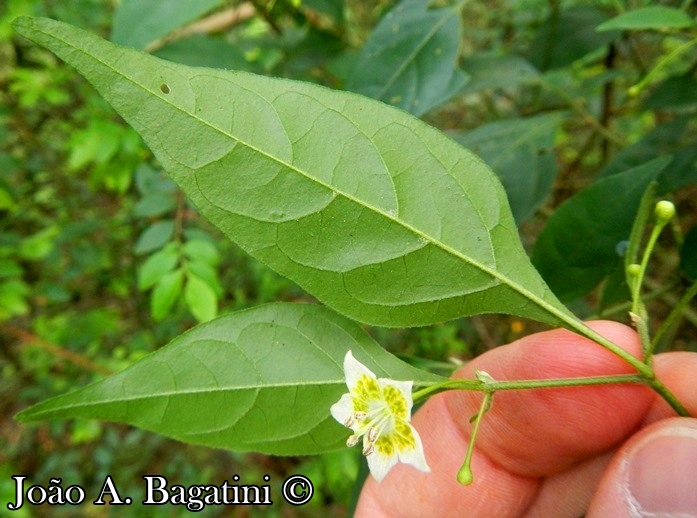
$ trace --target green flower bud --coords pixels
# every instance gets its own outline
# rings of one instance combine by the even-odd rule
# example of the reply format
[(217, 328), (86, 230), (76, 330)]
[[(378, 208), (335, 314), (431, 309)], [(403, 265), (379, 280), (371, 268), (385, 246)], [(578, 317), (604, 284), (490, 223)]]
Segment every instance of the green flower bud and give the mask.
[(639, 275), (641, 272), (641, 266), (638, 264), (634, 263), (627, 265), (627, 274), (631, 276), (631, 277), (635, 277)]
[(670, 220), (674, 217), (676, 211), (675, 206), (672, 202), (666, 200), (662, 200), (657, 203), (655, 207), (655, 214), (658, 220), (666, 222)]

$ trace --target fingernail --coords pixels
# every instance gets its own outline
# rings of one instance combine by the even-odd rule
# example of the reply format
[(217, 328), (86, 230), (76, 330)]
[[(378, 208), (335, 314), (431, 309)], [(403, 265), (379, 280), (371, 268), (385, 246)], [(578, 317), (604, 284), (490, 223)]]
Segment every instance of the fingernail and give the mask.
[(629, 457), (627, 466), (628, 488), (631, 495), (632, 505), (640, 516), (644, 516), (648, 513), (658, 513), (662, 516), (694, 516), (697, 512), (697, 492), (695, 484), (695, 475), (697, 471), (697, 429), (681, 426), (662, 430), (646, 438)]

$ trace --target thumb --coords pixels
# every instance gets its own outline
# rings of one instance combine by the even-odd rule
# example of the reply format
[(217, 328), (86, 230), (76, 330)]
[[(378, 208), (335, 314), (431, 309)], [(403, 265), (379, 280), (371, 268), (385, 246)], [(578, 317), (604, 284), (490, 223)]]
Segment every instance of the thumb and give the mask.
[(694, 482), (695, 468), (697, 464), (697, 419), (687, 418), (673, 418), (657, 422), (641, 431), (625, 443), (612, 460), (601, 481), (588, 513), (589, 518), (611, 516), (619, 518), (641, 516), (680, 517), (697, 516), (697, 493)]

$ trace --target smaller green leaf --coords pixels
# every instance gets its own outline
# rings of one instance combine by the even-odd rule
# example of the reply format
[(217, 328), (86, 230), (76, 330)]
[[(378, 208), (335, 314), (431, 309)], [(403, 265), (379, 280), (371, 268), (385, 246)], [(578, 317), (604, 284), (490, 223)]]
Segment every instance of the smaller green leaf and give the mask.
[(498, 90), (499, 89), (510, 90), (523, 85), (539, 83), (541, 79), (541, 74), (530, 62), (519, 56), (511, 54), (503, 55), (487, 52), (483, 52), (467, 57), (462, 63), (462, 67), (470, 74), (471, 79), (462, 90), (463, 95), (490, 89)]
[(152, 255), (143, 263), (138, 272), (138, 288), (142, 291), (147, 290), (160, 280), (161, 277), (175, 268), (179, 261), (179, 254), (176, 245), (172, 244)]
[(146, 195), (137, 202), (133, 208), (133, 214), (137, 217), (150, 217), (163, 215), (173, 210), (176, 206), (176, 200), (170, 193), (154, 192)]
[(600, 33), (596, 32), (596, 27), (608, 18), (606, 13), (597, 7), (586, 5), (578, 5), (561, 11), (553, 10), (549, 18), (540, 28), (531, 45), (530, 54), (530, 60), (540, 71), (545, 71), (564, 67), (606, 45), (615, 39), (620, 33), (611, 31)]
[(183, 245), (182, 250), (187, 257), (192, 260), (196, 260), (213, 265), (219, 264), (220, 256), (218, 250), (211, 242), (200, 239), (191, 239)]
[(402, 108), (418, 116), (456, 95), (468, 81), (469, 76), (457, 67), (461, 34), (460, 9), (451, 7), (429, 9), (429, 3), (422, 0), (403, 0), (380, 21), (361, 51), (358, 62), (346, 85), (347, 89)]
[(173, 30), (189, 22), (193, 21), (216, 6), (221, 4), (221, 0), (160, 0), (152, 2), (139, 0), (122, 0), (118, 5), (114, 17), (111, 39), (116, 43), (141, 49), (146, 47), (146, 45), (166, 35)]
[(151, 296), (151, 313), (153, 318), (158, 321), (166, 317), (181, 294), (183, 281), (183, 271), (180, 269), (169, 273), (162, 276), (156, 284)]
[(208, 263), (200, 261), (192, 261), (187, 264), (187, 270), (193, 273), (207, 284), (215, 293), (217, 297), (221, 296), (223, 292), (216, 270)]
[(549, 194), (555, 180), (558, 168), (553, 151), (556, 130), (564, 116), (559, 113), (553, 113), (524, 118), (516, 118), (491, 122), (456, 137), (461, 144), (480, 156), (494, 171), (499, 177), (506, 191), (515, 220), (519, 224), (527, 219)]
[(680, 29), (694, 26), (696, 22), (686, 13), (680, 9), (662, 6), (650, 6), (626, 12), (604, 22), (597, 27), (597, 31), (630, 30), (641, 30), (652, 29), (656, 30), (665, 29)]
[(217, 299), (215, 291), (208, 283), (190, 271), (186, 274), (186, 284), (184, 290), (184, 299), (190, 311), (199, 322), (205, 322), (211, 320), (217, 316)]
[(571, 300), (586, 294), (623, 262), (623, 242), (629, 239), (634, 219), (646, 188), (667, 165), (670, 161), (670, 157), (662, 157), (634, 169), (597, 181), (562, 204), (554, 213), (543, 230), (533, 248), (532, 261), (555, 294), (562, 300)]
[(696, 143), (697, 129), (697, 119), (688, 114), (659, 125), (645, 135), (638, 141), (616, 154), (611, 162), (598, 173), (599, 177), (608, 176), (646, 163), (658, 156), (672, 155), (672, 160), (669, 166), (665, 168), (657, 178), (658, 185), (657, 194), (662, 194), (676, 190), (697, 181), (697, 147)]
[(255, 72), (259, 68), (245, 59), (243, 49), (223, 39), (197, 34), (187, 38), (178, 39), (155, 51), (153, 55), (175, 62), (195, 66), (203, 66), (213, 68), (222, 68)]
[(34, 261), (42, 259), (48, 255), (53, 249), (56, 237), (59, 232), (58, 227), (51, 226), (23, 239), (20, 244), (18, 253), (22, 258)]
[(134, 247), (134, 253), (139, 254), (147, 253), (160, 248), (169, 242), (174, 234), (175, 224), (173, 220), (163, 220), (152, 224), (140, 235)]

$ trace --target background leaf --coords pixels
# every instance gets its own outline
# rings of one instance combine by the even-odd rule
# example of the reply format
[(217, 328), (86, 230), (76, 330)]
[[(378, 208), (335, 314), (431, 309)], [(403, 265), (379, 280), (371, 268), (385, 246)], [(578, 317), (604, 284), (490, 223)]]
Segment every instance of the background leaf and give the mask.
[(650, 6), (625, 12), (601, 24), (597, 27), (597, 31), (628, 30), (659, 29), (670, 28), (679, 29), (694, 26), (694, 20), (681, 9), (662, 6)]
[(140, 0), (121, 0), (116, 10), (112, 30), (111, 39), (116, 43), (140, 49), (145, 48), (150, 43), (166, 35), (172, 31), (187, 23), (195, 20), (201, 15), (211, 10), (222, 2), (218, 0), (160, 0), (153, 2), (144, 2)]
[(695, 141), (697, 134), (697, 119), (689, 115), (679, 117), (657, 126), (635, 143), (625, 148), (615, 155), (612, 161), (598, 173), (600, 177), (608, 176), (648, 162), (654, 157), (672, 155), (672, 160), (669, 166), (664, 169), (657, 179), (658, 185), (658, 193), (662, 194), (685, 186), (697, 182), (697, 145)]
[(156, 283), (151, 296), (151, 310), (152, 316), (156, 321), (164, 319), (168, 314), (181, 294), (183, 283), (183, 271), (180, 269), (164, 274)]
[(608, 18), (607, 14), (602, 10), (590, 5), (581, 5), (562, 10), (555, 8), (545, 22), (540, 28), (531, 46), (530, 53), (530, 60), (534, 66), (543, 71), (564, 67), (613, 41), (618, 35), (618, 31), (596, 32), (596, 27)]
[(185, 67), (116, 46), (93, 35), (52, 20), (20, 18), (15, 24), (18, 31), (53, 50), (84, 74), (127, 121), (144, 137), (169, 173), (210, 221), (249, 252), (333, 307), (354, 319), (385, 326), (417, 326), (484, 312), (508, 313), (556, 324), (569, 315), (540, 278), (524, 253), (502, 188), (495, 176), (478, 158), (436, 130), (401, 111), (350, 93), (332, 91), (309, 84), (261, 77), (245, 73)]
[(461, 32), (459, 17), (460, 7), (429, 9), (429, 3), (422, 0), (403, 0), (381, 20), (362, 49), (353, 74), (349, 79), (346, 88), (402, 108), (418, 116), (453, 97), (467, 82), (468, 76), (457, 67)]
[(563, 300), (571, 300), (585, 294), (595, 287), (601, 280), (623, 263), (621, 243), (629, 238), (635, 216), (644, 192), (648, 186), (667, 165), (670, 161), (669, 156), (654, 160), (644, 165), (596, 182), (564, 202), (552, 215), (535, 244), (532, 255), (533, 262), (557, 296)]
[(379, 377), (415, 381), (415, 385), (426, 385), (443, 379), (402, 362), (380, 347), (357, 325), (320, 306), (276, 303), (228, 315), (196, 327), (122, 372), (69, 394), (52, 398), (22, 412), (16, 418), (25, 421), (59, 418), (93, 418), (127, 423), (187, 442), (228, 449), (290, 455), (313, 454), (344, 447), (348, 432), (330, 416), (329, 409), (346, 390), (342, 359), (349, 350)]
[(507, 91), (525, 85), (541, 83), (541, 74), (530, 62), (519, 56), (511, 54), (503, 55), (490, 52), (480, 52), (464, 59), (462, 65), (471, 78), (461, 91), (462, 95), (478, 92), (488, 89)]
[(557, 174), (558, 166), (553, 151), (555, 133), (564, 115), (558, 114), (546, 114), (524, 118), (515, 118), (487, 123), (471, 131), (456, 136), (457, 141), (477, 154), (491, 167), (501, 180), (506, 191), (515, 220), (519, 224), (527, 219), (549, 194)]
[(184, 298), (191, 312), (199, 322), (205, 322), (213, 319), (217, 314), (217, 297), (215, 291), (203, 280), (193, 272), (187, 272), (186, 279), (186, 284), (184, 290)]

